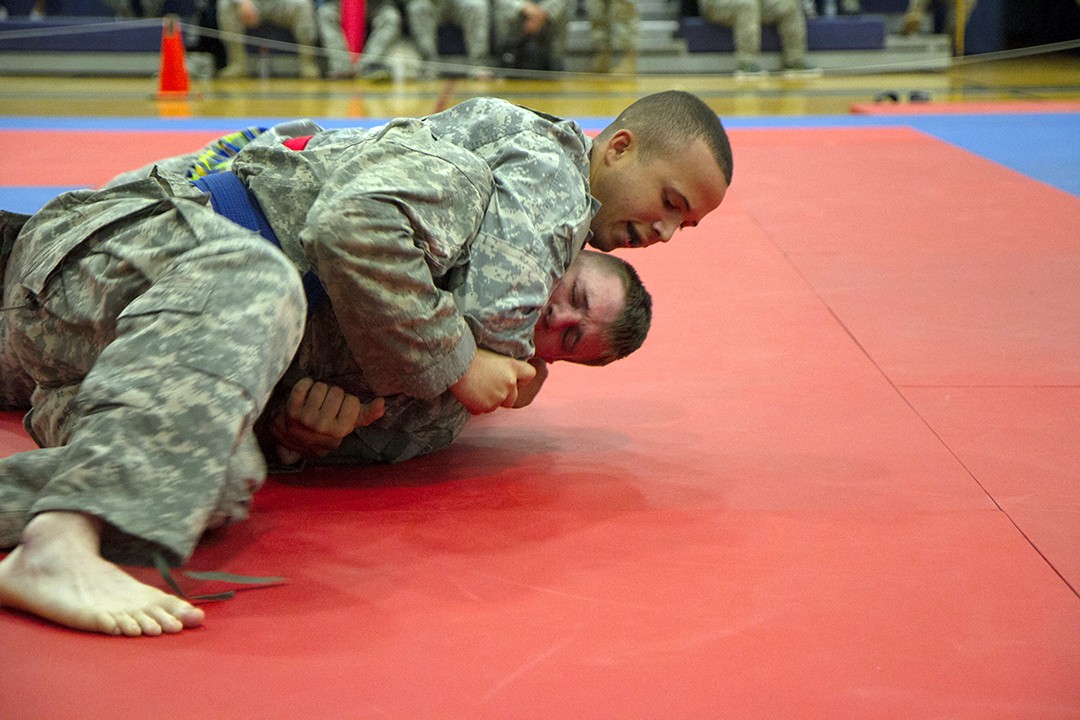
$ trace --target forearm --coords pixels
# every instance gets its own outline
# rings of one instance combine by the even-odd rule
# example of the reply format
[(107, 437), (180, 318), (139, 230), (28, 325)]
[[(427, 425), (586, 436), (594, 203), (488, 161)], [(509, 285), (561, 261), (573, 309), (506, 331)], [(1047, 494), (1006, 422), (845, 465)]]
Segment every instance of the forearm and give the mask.
[(461, 167), (471, 161), (439, 146), (430, 135), (407, 126), (346, 162), (331, 176), (309, 214), (300, 238), (311, 264), (324, 285), (348, 347), (378, 395), (404, 394), (428, 398), (442, 393), (466, 371), (475, 351), (475, 342), (450, 293), (438, 286), (443, 275), (461, 262), (462, 247), (475, 235), (490, 192), (490, 177), (484, 166)]

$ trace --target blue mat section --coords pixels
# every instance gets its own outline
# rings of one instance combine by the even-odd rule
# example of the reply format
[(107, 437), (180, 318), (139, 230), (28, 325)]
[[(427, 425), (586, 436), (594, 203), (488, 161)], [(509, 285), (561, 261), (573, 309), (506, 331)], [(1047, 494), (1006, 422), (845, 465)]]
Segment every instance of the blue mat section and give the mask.
[(161, 21), (152, 19), (132, 22), (122, 22), (111, 17), (85, 18), (47, 18), (35, 21), (23, 19), (8, 20), (0, 23), (0, 51), (7, 52), (27, 51), (42, 52), (130, 52), (155, 53), (160, 51), (162, 34)]
[[(1072, 113), (966, 114), (890, 116), (853, 116), (745, 117), (724, 118), (724, 126), (730, 129), (740, 128), (897, 127), (911, 127), (1065, 191), (1080, 197), (1080, 114)], [(607, 119), (593, 118), (579, 121), (584, 127), (598, 129), (605, 126)]]
[(1080, 114), (1046, 114), (1041, 115), (975, 116), (954, 117), (936, 116), (912, 118), (908, 124), (936, 137), (1080, 197)]
[(80, 188), (76, 187), (56, 186), (47, 186), (25, 187), (12, 186), (6, 187), (0, 186), (0, 209), (16, 212), (31, 214), (35, 212), (51, 199), (64, 192)]
[[(725, 126), (731, 129), (745, 128), (886, 127), (906, 126), (914, 128), (1080, 197), (1080, 113), (1021, 114), (873, 116), (862, 115), (738, 117), (724, 118)], [(165, 131), (190, 130), (227, 132), (252, 125), (270, 125), (286, 118), (97, 118), (0, 116), (0, 129), (71, 130), (156, 130)], [(26, 208), (39, 198), (59, 191), (54, 188), (3, 188), (4, 204), (11, 206), (13, 197)], [(375, 126), (385, 122), (385, 118), (341, 119), (316, 119), (323, 127)], [(575, 120), (586, 130), (600, 130), (610, 122), (610, 117), (582, 117)]]

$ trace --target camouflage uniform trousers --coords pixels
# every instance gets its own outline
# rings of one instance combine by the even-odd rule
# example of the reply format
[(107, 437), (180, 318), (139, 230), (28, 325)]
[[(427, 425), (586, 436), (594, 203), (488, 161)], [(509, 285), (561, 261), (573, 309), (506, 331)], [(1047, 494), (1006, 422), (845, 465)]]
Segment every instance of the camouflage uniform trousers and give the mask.
[[(347, 465), (364, 465), (400, 462), (447, 447), (459, 436), (471, 416), (461, 403), (448, 391), (431, 398), (420, 398), (399, 394), (385, 396), (385, 414), (375, 423), (355, 430), (343, 440), (341, 446), (327, 456), (310, 462), (314, 464)], [(267, 425), (276, 414), (283, 411), (293, 387), (301, 378), (310, 377), (337, 386), (367, 402), (377, 397), (369, 380), (351, 352), (331, 306), (326, 302), (314, 308), (308, 319), (304, 335), (292, 363), (279, 383), (257, 428), (271, 463), (276, 462), (275, 443), (269, 434)]]
[[(78, 511), (106, 521), (101, 553), (114, 562), (145, 563), (161, 549), (172, 564), (184, 562), (207, 527), (246, 517), (251, 495), (265, 478), (265, 466), (251, 429), (300, 340), (306, 305), (296, 269), (268, 242), (218, 215), (195, 197), (177, 197), (151, 179), (99, 193), (80, 191), (60, 196), (27, 224), (10, 257), (4, 295), (5, 318), (8, 343), (37, 385), (26, 426), (42, 448), (0, 459), (0, 547), (17, 545), (22, 528), (32, 515), (48, 511)], [(70, 244), (74, 237), (83, 237), (52, 269), (39, 261), (44, 248), (51, 242)], [(123, 214), (131, 186), (145, 197), (156, 190), (161, 200)]]
[[(393, 0), (370, 0), (365, 5), (366, 23), (372, 28), (366, 35), (359, 63), (361, 71), (368, 69), (373, 64), (384, 64), (391, 45), (401, 37), (401, 14)], [(318, 6), (316, 14), (320, 40), (327, 54), (327, 70), (331, 75), (351, 72), (353, 68), (352, 53), (347, 47), (345, 35), (341, 25), (341, 0), (327, 0)]]
[[(258, 12), (260, 25), (267, 25), (279, 27), (289, 30), (299, 45), (313, 47), (317, 44), (318, 34), (315, 7), (312, 0), (252, 0)], [(234, 0), (218, 0), (217, 5), (218, 28), (225, 33), (230, 33), (234, 37), (225, 37), (224, 42), (230, 64), (246, 61), (246, 52), (244, 40), (238, 36), (246, 35), (247, 29), (241, 20)]]
[[(524, 37), (524, 20), (521, 12), (522, 0), (493, 0), (492, 6), (494, 33), (497, 48), (501, 51), (520, 45)], [(539, 35), (540, 41), (549, 48), (552, 56), (558, 58), (565, 57), (567, 41), (568, 25), (571, 14), (571, 8), (568, 0), (539, 0), (535, 3), (540, 6), (549, 14), (549, 22)]]
[(429, 62), (438, 59), (437, 30), (439, 25), (448, 22), (462, 28), (467, 57), (473, 65), (483, 65), (489, 60), (491, 27), (490, 6), (487, 0), (408, 0), (406, 7), (410, 30), (422, 59)]
[(368, 24), (370, 29), (365, 40), (363, 52), (360, 59), (360, 69), (362, 73), (388, 67), (390, 50), (393, 45), (402, 38), (402, 16), (395, 0), (369, 0), (366, 5), (366, 13)]
[[(27, 410), (30, 406), (30, 399), (35, 383), (25, 371), (7, 340), (8, 332), (6, 320), (7, 313), (0, 312), (0, 410)], [(0, 289), (3, 282), (7, 260), (17, 235), (29, 217), (0, 210)]]
[(700, 16), (713, 23), (733, 27), (737, 62), (756, 62), (761, 50), (761, 25), (776, 25), (780, 39), (784, 65), (791, 65), (803, 62), (807, 51), (806, 21), (798, 0), (699, 0)]
[(345, 36), (341, 24), (341, 9), (340, 0), (328, 0), (317, 6), (316, 17), (319, 37), (327, 55), (327, 69), (330, 74), (347, 73), (353, 69), (351, 53), (347, 46)]
[(590, 21), (590, 36), (594, 51), (619, 51), (636, 53), (640, 48), (641, 37), (640, 17), (634, 0), (586, 0), (587, 15)]

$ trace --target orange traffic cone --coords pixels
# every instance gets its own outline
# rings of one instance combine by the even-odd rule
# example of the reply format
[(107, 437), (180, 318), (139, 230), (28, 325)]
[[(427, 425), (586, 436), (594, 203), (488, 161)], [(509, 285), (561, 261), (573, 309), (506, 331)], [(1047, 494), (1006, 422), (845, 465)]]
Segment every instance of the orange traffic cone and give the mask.
[(158, 99), (184, 98), (189, 94), (190, 82), (185, 60), (185, 53), (178, 16), (165, 16), (163, 20), (163, 29), (159, 75)]

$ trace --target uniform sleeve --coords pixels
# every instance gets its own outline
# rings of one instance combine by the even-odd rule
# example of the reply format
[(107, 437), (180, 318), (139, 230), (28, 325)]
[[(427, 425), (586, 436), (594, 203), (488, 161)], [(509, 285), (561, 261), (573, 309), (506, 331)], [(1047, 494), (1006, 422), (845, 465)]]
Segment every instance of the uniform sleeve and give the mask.
[(447, 390), (467, 369), (475, 352), (475, 342), (450, 293), (439, 288), (437, 280), (466, 260), (467, 246), (477, 233), (492, 189), (491, 173), (485, 164), (464, 150), (435, 140), (427, 129), (413, 120), (387, 127), (376, 141), (357, 144), (354, 150), (343, 154), (312, 207), (300, 236), (305, 253), (325, 288), (349, 349), (379, 395), (402, 394), (429, 399)]
[(163, 158), (134, 170), (123, 172), (114, 177), (102, 186), (103, 190), (117, 187), (150, 177), (152, 171), (157, 168), (178, 174), (183, 176), (189, 168), (193, 167), (203, 150), (187, 154)]
[(470, 252), (473, 263), (463, 283), (454, 290), (456, 300), (466, 318), (478, 346), (497, 353), (523, 360), (530, 358), (534, 352), (534, 329), (553, 284), (550, 269), (516, 247), (499, 243), (496, 237), (482, 232)]
[(483, 147), (478, 151), (490, 159), (497, 185), (479, 235), (472, 245), (470, 266), (463, 285), (454, 290), (459, 305), (468, 320), (480, 347), (523, 360), (533, 355), (533, 329), (556, 281), (563, 275), (584, 242), (592, 213), (592, 202), (583, 174), (564, 147), (539, 133), (522, 132), (500, 142), (498, 150)]

